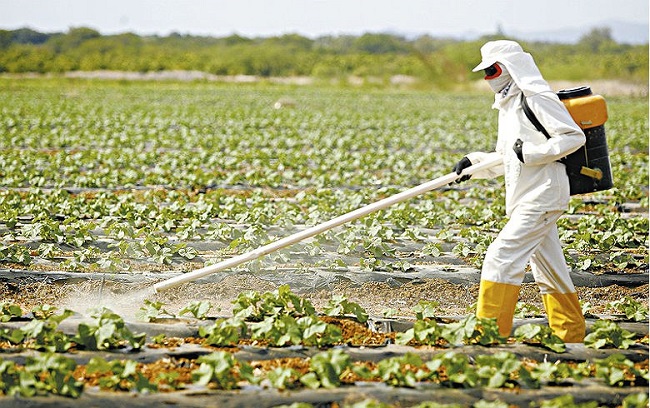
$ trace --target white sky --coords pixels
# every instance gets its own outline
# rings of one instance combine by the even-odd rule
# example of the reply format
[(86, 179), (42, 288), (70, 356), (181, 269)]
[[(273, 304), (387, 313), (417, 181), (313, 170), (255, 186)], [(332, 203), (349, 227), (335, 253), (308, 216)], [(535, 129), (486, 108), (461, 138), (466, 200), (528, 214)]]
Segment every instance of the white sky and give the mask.
[(44, 32), (59, 32), (82, 26), (94, 28), (104, 34), (127, 32), (166, 35), (172, 32), (186, 34), (224, 36), (235, 33), (251, 37), (296, 33), (313, 37), (330, 34), (354, 34), (389, 31), (408, 34), (459, 35), (468, 33), (489, 34), (501, 27), (505, 33), (551, 31), (578, 26), (597, 26), (601, 23), (614, 20), (648, 24), (649, 0), (224, 0), (0, 0), (0, 29), (13, 29), (27, 27)]

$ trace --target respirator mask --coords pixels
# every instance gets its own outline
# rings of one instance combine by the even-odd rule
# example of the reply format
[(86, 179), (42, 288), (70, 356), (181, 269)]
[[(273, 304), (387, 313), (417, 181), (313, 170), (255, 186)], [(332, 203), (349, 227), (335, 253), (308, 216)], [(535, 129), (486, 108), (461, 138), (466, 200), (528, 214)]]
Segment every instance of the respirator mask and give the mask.
[(485, 74), (485, 78), (484, 78), (495, 93), (500, 93), (511, 81), (512, 83), (512, 78), (504, 66), (498, 63), (495, 63), (489, 67), (484, 70)]

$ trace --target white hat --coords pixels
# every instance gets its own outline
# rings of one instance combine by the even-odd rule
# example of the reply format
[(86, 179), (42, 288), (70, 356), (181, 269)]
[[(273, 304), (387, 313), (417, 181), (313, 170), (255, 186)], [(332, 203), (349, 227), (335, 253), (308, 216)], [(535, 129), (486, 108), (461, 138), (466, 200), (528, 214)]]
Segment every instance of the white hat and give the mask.
[(524, 52), (521, 46), (517, 42), (509, 40), (498, 40), (488, 42), (481, 47), (482, 61), (471, 71), (475, 72), (486, 69), (497, 62), (501, 62), (505, 59), (514, 54), (518, 54)]

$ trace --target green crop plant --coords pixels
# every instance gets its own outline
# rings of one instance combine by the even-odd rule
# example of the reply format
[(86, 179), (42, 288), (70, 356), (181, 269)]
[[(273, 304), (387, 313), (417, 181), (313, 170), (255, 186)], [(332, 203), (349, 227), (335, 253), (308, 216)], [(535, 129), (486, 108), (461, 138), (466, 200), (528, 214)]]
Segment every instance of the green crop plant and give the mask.
[[(7, 302), (0, 302), (0, 323), (8, 322), (17, 317), (22, 317), (22, 311), (21, 307), (15, 304)], [(4, 328), (0, 328), (0, 339), (10, 342), (12, 344), (19, 344), (24, 340), (25, 336), (21, 329)]]
[(303, 298), (293, 293), (288, 285), (281, 285), (277, 290), (261, 294), (255, 291), (250, 291), (242, 292), (233, 302), (233, 313), (245, 319), (254, 321), (261, 320), (267, 316), (287, 314), (296, 317), (315, 314), (315, 309), (309, 300)]
[(557, 353), (562, 353), (566, 351), (566, 346), (563, 340), (555, 335), (550, 327), (546, 325), (528, 323), (518, 327), (515, 329), (514, 336), (520, 342), (531, 344), (538, 344)]
[(180, 309), (178, 313), (179, 316), (187, 315), (191, 315), (195, 318), (203, 320), (207, 318), (209, 312), (213, 307), (212, 303), (208, 301), (192, 301), (187, 305)]
[(104, 389), (119, 391), (126, 391), (135, 390), (139, 392), (154, 392), (158, 391), (158, 386), (152, 383), (138, 371), (136, 362), (132, 360), (117, 360), (107, 361), (100, 357), (93, 357), (86, 366), (86, 373), (91, 375), (96, 374), (100, 375), (99, 382), (99, 386)]
[(301, 343), (306, 346), (315, 346), (320, 348), (339, 344), (342, 342), (343, 338), (341, 330), (338, 326), (324, 322), (313, 315), (301, 317), (296, 321), (301, 331), (302, 338)]
[(613, 354), (608, 357), (603, 359), (597, 360), (594, 363), (596, 370), (596, 377), (601, 379), (611, 386), (623, 386), (630, 383), (647, 386), (649, 378), (648, 370), (636, 368), (634, 363), (621, 354)]
[(506, 339), (499, 334), (498, 327), (495, 319), (479, 318), (472, 314), (459, 321), (445, 325), (442, 331), (441, 335), (450, 345), (471, 344), (476, 344), (484, 346), (499, 344), (504, 343)]
[(341, 378), (347, 370), (352, 370), (352, 363), (349, 355), (339, 349), (331, 349), (314, 355), (310, 360), (310, 372), (300, 377), (300, 381), (306, 386), (313, 389), (320, 388), (335, 388), (341, 385)]
[(413, 327), (403, 332), (399, 332), (396, 336), (396, 343), (399, 344), (405, 345), (413, 343), (427, 345), (436, 345), (442, 339), (442, 327), (434, 320), (430, 320), (416, 320), (413, 325)]
[(272, 315), (260, 322), (255, 322), (250, 324), (251, 338), (254, 340), (261, 340), (266, 341), (275, 346), (296, 345), (303, 344), (307, 346), (315, 346), (322, 347), (340, 343), (342, 339), (342, 335), (340, 330), (337, 326), (323, 322), (313, 315), (303, 317), (296, 319), (289, 315)]
[(236, 346), (241, 338), (245, 336), (247, 331), (247, 327), (244, 321), (236, 316), (226, 319), (219, 319), (214, 322), (214, 324), (207, 326), (199, 326), (199, 336), (205, 339), (206, 344), (214, 346)]
[(296, 370), (290, 368), (282, 367), (277, 367), (267, 373), (266, 378), (272, 388), (279, 390), (283, 390), (295, 388), (299, 385), (299, 381), (300, 375)]
[(295, 318), (289, 315), (272, 315), (266, 317), (262, 322), (255, 322), (250, 325), (251, 337), (254, 340), (261, 340), (269, 342), (273, 346), (299, 345), (302, 341), (302, 330)]
[(145, 298), (143, 307), (142, 305), (136, 314), (136, 316), (140, 321), (149, 322), (156, 321), (157, 319), (168, 318), (175, 318), (175, 315), (169, 312), (163, 307), (164, 303), (157, 301), (152, 301)]
[(420, 300), (412, 309), (414, 313), (417, 320), (435, 319), (438, 314), (440, 305), (439, 302), (433, 301)]
[(392, 357), (381, 360), (377, 365), (374, 375), (381, 379), (385, 383), (394, 387), (415, 387), (418, 382), (427, 377), (429, 373), (423, 369), (423, 361), (417, 354), (411, 353), (407, 353), (399, 357)]
[[(442, 325), (428, 318), (418, 319), (414, 322), (413, 327), (403, 332), (397, 333), (395, 341), (399, 344), (408, 344), (413, 343), (427, 345), (439, 345), (446, 344), (450, 346), (455, 346), (465, 344), (476, 344), (486, 346), (505, 343), (505, 339), (500, 335), (494, 319), (488, 319), (478, 318), (474, 315), (469, 315), (459, 321)], [(420, 313), (428, 313), (425, 308), (425, 311)]]
[(337, 316), (354, 315), (357, 321), (364, 323), (368, 320), (368, 314), (358, 303), (349, 301), (344, 295), (333, 295), (324, 308), (324, 313), (329, 316)]
[(15, 395), (19, 394), (26, 395), (28, 390), (21, 392), (20, 380), (21, 381), (20, 373), (16, 366), (15, 362), (0, 358), (0, 391), (5, 395)]
[(31, 339), (29, 346), (38, 350), (44, 350), (52, 352), (63, 352), (69, 350), (73, 345), (74, 339), (70, 337), (58, 329), (59, 324), (64, 320), (73, 315), (73, 311), (66, 309), (60, 314), (55, 314), (55, 308), (44, 305), (43, 307), (33, 310), (36, 317), (20, 328), (24, 342)]
[(36, 394), (56, 394), (68, 397), (76, 398), (80, 396), (84, 387), (83, 383), (79, 382), (72, 374), (76, 366), (74, 360), (63, 356), (51, 354), (41, 354), (40, 356), (34, 357), (28, 357), (25, 364), (25, 370), (37, 379), (33, 384)]
[(238, 388), (238, 381), (245, 380), (253, 384), (257, 382), (252, 369), (247, 363), (239, 362), (233, 358), (231, 354), (223, 351), (219, 351), (199, 357), (196, 362), (200, 363), (200, 367), (192, 372), (192, 377), (195, 384), (206, 386), (211, 383), (215, 384), (220, 389), (229, 390)]
[(626, 397), (623, 401), (623, 408), (640, 408), (647, 407), (649, 400), (648, 393), (637, 393), (635, 394), (631, 394)]
[(589, 362), (584, 362), (573, 365), (559, 360), (553, 363), (546, 361), (540, 362), (536, 364), (531, 368), (528, 368), (530, 372), (530, 377), (541, 384), (560, 385), (569, 381), (580, 381), (585, 378), (589, 378), (591, 369)]
[(594, 323), (591, 333), (590, 333), (585, 336), (584, 342), (585, 346), (596, 349), (607, 347), (610, 347), (622, 349), (627, 349), (636, 343), (635, 338), (636, 334), (622, 328), (617, 324), (610, 320), (599, 320)]
[(517, 302), (515, 309), (515, 318), (536, 317), (541, 316), (542, 312), (540, 308), (528, 303), (521, 302)]
[(135, 334), (127, 327), (123, 319), (117, 314), (106, 308), (101, 308), (92, 312), (91, 317), (95, 320), (90, 323), (80, 323), (78, 326), (78, 333), (72, 340), (79, 345), (89, 350), (107, 350), (127, 347), (134, 350), (138, 350), (143, 347), (146, 339), (146, 333)]
[(614, 310), (615, 312), (624, 314), (628, 320), (637, 321), (643, 321), (648, 320), (648, 307), (644, 305), (640, 302), (629, 296), (625, 296), (617, 301), (610, 302), (607, 304), (608, 308)]
[[(594, 215), (586, 215), (575, 221), (568, 219), (561, 219), (558, 223), (561, 233), (561, 238), (566, 244), (566, 248), (576, 250), (580, 256), (576, 265), (581, 269), (600, 268), (610, 264), (616, 264), (621, 270), (630, 267), (638, 267), (649, 262), (646, 252), (641, 260), (630, 255), (637, 253), (642, 255), (648, 243), (644, 231), (648, 231), (648, 220), (640, 217), (625, 217), (615, 211), (602, 214)], [(607, 257), (597, 256), (602, 253), (611, 254)], [(569, 259), (570, 263), (575, 264), (574, 259)]]
[(571, 395), (564, 395), (545, 401), (531, 403), (530, 407), (539, 408), (599, 408), (598, 402), (594, 401), (587, 402), (583, 403), (576, 403), (574, 397)]
[(0, 244), (0, 262), (11, 263), (16, 263), (21, 264), (26, 266), (31, 264), (33, 258), (28, 248), (20, 244)]
[(445, 387), (458, 388), (472, 388), (476, 386), (480, 380), (478, 375), (468, 356), (463, 353), (448, 352), (435, 355), (430, 361), (426, 362), (426, 366), (431, 373), (428, 377)]
[[(199, 357), (196, 361), (200, 366), (192, 372), (193, 382), (197, 385), (227, 389), (235, 389), (246, 383), (282, 389), (293, 389), (303, 385), (310, 388), (339, 388), (350, 375), (371, 381), (380, 381), (395, 387), (415, 387), (422, 382), (432, 382), (444, 387), (461, 388), (535, 388), (579, 382), (586, 378), (597, 378), (614, 387), (648, 385), (648, 372), (642, 364), (636, 364), (619, 353), (592, 363), (534, 361), (520, 358), (511, 353), (500, 351), (488, 354), (476, 354), (471, 357), (459, 350), (437, 353), (427, 361), (412, 353), (382, 359), (372, 368), (360, 362), (353, 363), (350, 355), (340, 348), (331, 348), (311, 356), (309, 373), (301, 375), (291, 368), (279, 367), (266, 370), (254, 369), (248, 364), (237, 360), (232, 353), (221, 351)], [(79, 397), (82, 384), (71, 375), (77, 365), (70, 358), (50, 353), (43, 353), (34, 358), (29, 357), (23, 367), (0, 359), (0, 379), (5, 393), (29, 396), (50, 393)], [(141, 392), (155, 392), (161, 385), (167, 389), (177, 389), (184, 386), (178, 380), (178, 373), (171, 371), (152, 380), (143, 377), (134, 360), (117, 360), (107, 361), (99, 356), (90, 360), (85, 369), (86, 374), (98, 377), (100, 387), (115, 390), (135, 390)], [(205, 335), (216, 335), (221, 322), (205, 331)], [(56, 314), (49, 311), (42, 318), (57, 318)], [(308, 331), (314, 321), (301, 324)], [(309, 315), (298, 320), (316, 319)], [(242, 320), (237, 330), (244, 330)]]
[(73, 374), (76, 364), (74, 360), (60, 355), (45, 353), (35, 356), (28, 356), (23, 367), (19, 367), (13, 362), (0, 359), (0, 392), (6, 395), (13, 396), (31, 397), (52, 394), (73, 398), (78, 398), (84, 390), (84, 383), (74, 378)]
[(25, 336), (21, 329), (0, 328), (0, 340), (4, 340), (9, 342), (11, 344), (17, 345), (22, 343), (25, 338)]
[(21, 232), (27, 238), (31, 240), (59, 243), (65, 243), (65, 236), (59, 222), (45, 215), (39, 215), (32, 220), (31, 223), (24, 225)]
[(19, 305), (7, 302), (0, 302), (0, 322), (7, 322), (15, 318), (22, 316), (22, 309)]
[(529, 371), (525, 368), (519, 358), (512, 353), (506, 352), (500, 352), (493, 355), (480, 355), (476, 357), (475, 366), (476, 364), (476, 374), (479, 378), (480, 384), (488, 388), (512, 388), (519, 386), (529, 388), (536, 388), (540, 386), (531, 376)]

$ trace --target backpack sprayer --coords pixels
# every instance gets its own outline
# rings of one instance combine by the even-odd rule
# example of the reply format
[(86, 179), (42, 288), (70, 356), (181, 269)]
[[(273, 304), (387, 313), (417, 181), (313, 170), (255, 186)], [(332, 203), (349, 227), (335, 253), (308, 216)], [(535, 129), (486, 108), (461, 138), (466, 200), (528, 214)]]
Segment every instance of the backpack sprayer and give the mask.
[[(593, 94), (591, 88), (587, 86), (561, 90), (556, 94), (566, 107), (573, 119), (583, 131), (586, 137), (586, 143), (581, 148), (562, 159), (561, 162), (565, 164), (570, 186), (570, 195), (590, 193), (609, 189), (613, 187), (613, 182), (604, 125), (608, 118), (606, 103), (602, 96)], [(551, 137), (529, 107), (524, 96), (522, 103), (524, 112), (535, 128), (549, 138)]]
[(464, 169), (460, 175), (453, 172), (415, 187), (352, 211), (332, 219), (256, 249), (206, 267), (156, 283), (153, 287), (156, 292), (160, 292), (200, 278), (256, 259), (346, 223), (353, 221), (371, 213), (404, 201), (424, 193), (449, 184), (465, 175), (471, 175), (479, 171), (493, 167), (502, 162), (501, 156), (496, 155), (487, 160)]

